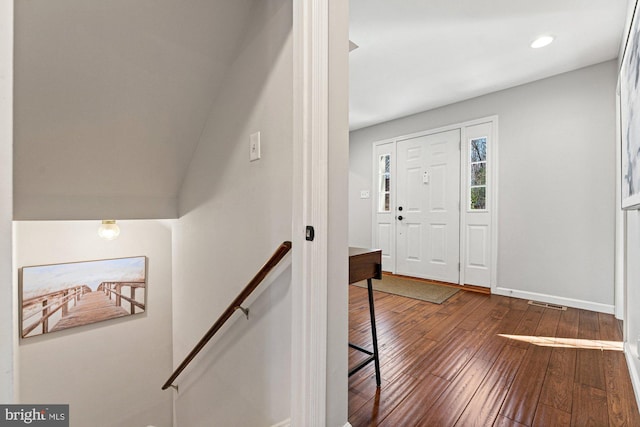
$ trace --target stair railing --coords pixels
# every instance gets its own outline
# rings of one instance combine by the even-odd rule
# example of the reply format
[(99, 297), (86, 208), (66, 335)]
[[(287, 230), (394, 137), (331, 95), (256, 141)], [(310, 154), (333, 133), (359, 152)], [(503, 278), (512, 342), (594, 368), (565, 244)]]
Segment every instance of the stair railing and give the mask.
[(285, 241), (280, 245), (269, 259), (253, 278), (220, 316), (195, 346), (164, 384), (162, 390), (172, 387), (177, 388), (173, 383), (175, 380), (205, 346), (236, 310), (241, 310), (248, 318), (248, 310), (242, 307), (243, 303), (264, 279), (269, 273), (284, 257), (291, 250), (291, 241)]

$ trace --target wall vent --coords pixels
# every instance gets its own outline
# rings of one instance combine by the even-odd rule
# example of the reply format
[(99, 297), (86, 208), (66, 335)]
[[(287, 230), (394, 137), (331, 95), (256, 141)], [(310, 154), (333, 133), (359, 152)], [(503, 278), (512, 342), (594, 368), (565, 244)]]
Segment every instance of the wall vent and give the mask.
[(558, 310), (566, 311), (568, 307), (558, 305), (540, 302), (529, 300), (527, 304), (531, 305), (544, 308), (548, 308)]

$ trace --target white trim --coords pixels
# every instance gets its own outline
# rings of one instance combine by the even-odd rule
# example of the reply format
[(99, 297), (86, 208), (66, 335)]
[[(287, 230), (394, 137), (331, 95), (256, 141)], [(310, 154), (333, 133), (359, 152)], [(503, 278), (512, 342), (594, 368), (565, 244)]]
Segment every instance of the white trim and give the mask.
[(614, 306), (609, 304), (604, 304), (588, 301), (570, 298), (560, 297), (551, 295), (525, 291), (501, 287), (496, 287), (491, 290), (493, 294), (506, 296), (536, 301), (582, 309), (609, 314), (613, 314), (614, 310)]
[[(466, 213), (468, 209), (466, 188), (468, 179), (467, 156), (467, 150), (466, 146), (467, 136), (467, 126), (461, 126), (460, 131), (459, 152), (458, 150), (459, 160), (459, 172), (460, 176), (459, 183), (459, 243), (459, 267), (458, 284), (464, 285), (465, 281), (465, 273), (467, 241), (465, 232), (467, 225), (467, 220)], [(465, 142), (465, 147), (463, 150), (463, 142)]]
[(499, 222), (498, 223), (499, 176), (499, 119), (497, 115), (489, 116), (493, 124), (492, 129), (492, 150), (490, 151), (492, 164), (490, 177), (492, 182), (491, 220), (492, 226), (491, 239), (491, 273), (490, 284), (492, 292), (498, 285), (498, 250)]
[[(378, 218), (379, 186), (378, 177), (379, 157), (377, 151), (377, 147), (388, 144), (392, 144), (390, 168), (390, 175), (392, 179), (391, 188), (393, 189), (390, 194), (390, 215), (394, 215), (396, 211), (395, 188), (397, 148), (396, 139), (388, 139), (386, 140), (374, 142), (372, 148), (372, 179), (371, 212), (372, 217), (371, 228), (371, 236), (370, 247), (378, 247), (375, 243), (378, 230)], [(390, 273), (396, 274), (396, 221), (392, 223), (392, 230), (391, 245), (393, 249), (393, 254)]]
[(640, 373), (638, 372), (638, 368), (640, 364), (637, 354), (634, 353), (629, 343), (625, 341), (624, 346), (624, 352), (633, 388), (636, 400), (638, 407), (640, 407)]
[[(326, 417), (327, 332), (328, 200), (328, 66), (329, 0), (302, 0), (293, 3), (294, 120), (293, 237), (292, 338), (291, 425), (324, 426)], [(307, 224), (315, 228), (315, 238), (313, 242), (304, 240), (304, 231)]]
[[(615, 216), (614, 261), (614, 294), (615, 316), (618, 319), (625, 320), (625, 314), (624, 305), (626, 300), (625, 295), (625, 248), (626, 244), (625, 221), (626, 216), (621, 208), (621, 191), (622, 186), (621, 171), (622, 154), (621, 143), (621, 135), (620, 126), (616, 125), (616, 141), (615, 145), (616, 153), (616, 171), (615, 194)], [(616, 98), (616, 123), (620, 122), (620, 97), (619, 93), (620, 85), (620, 79), (618, 79), (617, 93)]]
[(0, 237), (0, 309), (0, 323), (2, 327), (0, 331), (0, 403), (13, 403), (17, 400), (18, 392), (17, 370), (18, 366), (17, 314), (16, 309), (17, 303), (16, 288), (13, 284), (14, 274), (12, 247), (13, 185), (12, 181), (13, 137), (13, 83), (14, 1), (2, 1), (0, 5)]
[(348, 422), (343, 426), (346, 427), (352, 427), (352, 425)]
[(439, 127), (423, 131), (416, 132), (411, 134), (403, 135), (390, 139), (391, 140), (397, 140), (395, 141), (410, 139), (427, 135), (431, 135), (457, 129), (464, 127), (472, 126), (485, 123), (490, 122), (498, 117), (494, 115), (476, 119), (474, 119), (467, 121), (455, 123)]

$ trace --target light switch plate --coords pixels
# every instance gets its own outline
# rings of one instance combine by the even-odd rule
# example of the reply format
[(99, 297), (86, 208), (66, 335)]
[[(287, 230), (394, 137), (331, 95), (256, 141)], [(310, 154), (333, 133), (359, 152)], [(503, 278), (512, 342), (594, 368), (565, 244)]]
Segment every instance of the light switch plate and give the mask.
[(260, 144), (260, 132), (255, 132), (250, 135), (250, 161), (254, 161), (259, 160), (261, 156), (260, 151), (261, 151)]
[(360, 194), (360, 198), (363, 199), (369, 199), (370, 197), (370, 191), (368, 190), (361, 190)]

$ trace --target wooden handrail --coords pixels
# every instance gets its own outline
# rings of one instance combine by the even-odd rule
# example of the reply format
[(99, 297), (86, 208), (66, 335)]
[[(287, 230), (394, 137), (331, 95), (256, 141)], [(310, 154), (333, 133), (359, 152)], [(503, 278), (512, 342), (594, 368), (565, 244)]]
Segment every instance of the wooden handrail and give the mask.
[(172, 386), (173, 382), (182, 372), (211, 339), (237, 309), (241, 306), (244, 301), (257, 287), (273, 268), (281, 261), (291, 248), (291, 241), (284, 241), (276, 250), (266, 263), (233, 301), (195, 346), (164, 384), (161, 389), (164, 390)]

